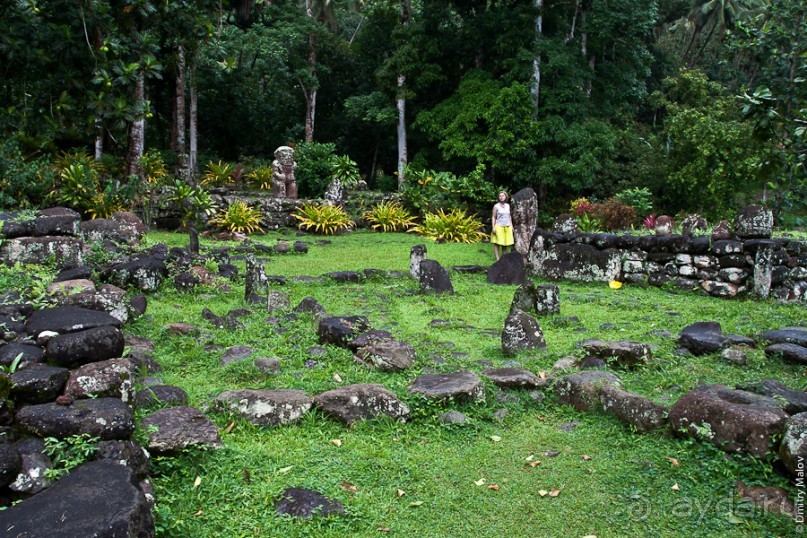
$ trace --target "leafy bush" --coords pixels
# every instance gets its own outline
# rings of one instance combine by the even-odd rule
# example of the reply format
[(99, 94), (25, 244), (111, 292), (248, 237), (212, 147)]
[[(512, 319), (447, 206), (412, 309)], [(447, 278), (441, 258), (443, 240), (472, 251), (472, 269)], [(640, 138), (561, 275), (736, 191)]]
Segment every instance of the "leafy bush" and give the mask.
[(637, 215), (648, 215), (652, 209), (652, 195), (649, 189), (645, 187), (641, 188), (632, 188), (624, 190), (616, 194), (615, 198), (634, 209)]
[(336, 149), (335, 143), (327, 143), (305, 142), (297, 145), (295, 149), (295, 158), (297, 165), (295, 176), (298, 187), (298, 191), (301, 197), (321, 197), (329, 184), (332, 172), (332, 162)]
[(418, 170), (407, 166), (406, 181), (402, 190), (406, 205), (420, 214), (424, 214), (436, 208), (465, 211), (479, 212), (493, 204), (496, 199), (497, 187), (484, 178), (485, 165), (478, 165), (472, 172), (464, 176), (457, 176), (449, 172), (439, 172), (431, 170)]
[(235, 200), (227, 209), (222, 211), (216, 216), (210, 219), (211, 224), (222, 227), (234, 232), (250, 234), (258, 230), (263, 232), (263, 230), (259, 225), (262, 215), (261, 211), (256, 208), (249, 207), (246, 202), (239, 200)]
[(578, 228), (580, 232), (589, 233), (597, 232), (601, 230), (603, 224), (599, 220), (593, 217), (588, 213), (582, 213), (576, 216), (578, 224)]
[(346, 187), (355, 186), (361, 178), (357, 164), (346, 155), (334, 155), (331, 159), (331, 180), (338, 180)]
[(173, 183), (167, 187), (167, 194), (166, 201), (182, 213), (181, 219), (183, 228), (187, 228), (190, 225), (197, 225), (202, 215), (210, 216), (214, 214), (218, 208), (217, 204), (213, 200), (209, 193), (200, 186), (190, 185), (176, 178)]
[(245, 177), (252, 183), (262, 189), (267, 190), (271, 190), (271, 180), (273, 176), (273, 169), (269, 166), (258, 166), (247, 173)]
[(24, 157), (15, 139), (8, 139), (0, 143), (0, 207), (28, 208), (39, 207), (47, 205), (56, 176), (54, 171), (47, 159), (43, 157), (31, 159)]
[(610, 198), (604, 202), (595, 204), (594, 213), (596, 219), (600, 221), (605, 229), (609, 231), (624, 229), (630, 228), (636, 221), (637, 217), (635, 209), (615, 198)]
[(590, 202), (588, 198), (582, 197), (572, 201), (570, 206), (571, 210), (575, 215), (579, 215), (588, 214), (592, 213), (594, 209), (594, 204)]
[(411, 232), (440, 241), (453, 242), (476, 243), (488, 237), (482, 230), (483, 224), (479, 219), (458, 209), (452, 209), (447, 213), (440, 209), (435, 213), (427, 213), (422, 224), (409, 230)]
[(363, 213), (362, 218), (370, 223), (372, 228), (378, 230), (379, 228), (386, 232), (391, 231), (406, 230), (414, 225), (414, 218), (400, 203), (393, 201), (384, 201), (374, 206)]
[(327, 205), (305, 204), (298, 209), (298, 212), (293, 215), (296, 219), (300, 221), (299, 227), (317, 233), (321, 233), (325, 235), (331, 235), (341, 230), (345, 230), (351, 227), (355, 224), (349, 217), (342, 207), (338, 206)]
[(236, 170), (236, 167), (230, 163), (224, 163), (220, 160), (215, 163), (211, 161), (207, 164), (205, 172), (201, 178), (201, 184), (208, 185), (215, 187), (220, 187), (225, 185), (231, 181)]

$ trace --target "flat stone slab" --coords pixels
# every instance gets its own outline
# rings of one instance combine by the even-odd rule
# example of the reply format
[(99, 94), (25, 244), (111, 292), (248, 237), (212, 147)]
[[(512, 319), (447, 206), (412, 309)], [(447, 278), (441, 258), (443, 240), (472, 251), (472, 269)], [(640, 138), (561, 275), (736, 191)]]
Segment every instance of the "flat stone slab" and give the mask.
[(698, 322), (685, 327), (682, 331), (679, 338), (679, 345), (690, 351), (695, 355), (701, 355), (721, 351), (729, 346), (730, 342), (722, 333), (722, 328), (720, 324), (716, 322)]
[(79, 400), (66, 406), (50, 403), (27, 406), (20, 409), (17, 413), (17, 421), (27, 431), (40, 437), (54, 437), (61, 438), (84, 433), (99, 437), (103, 440), (129, 439), (134, 431), (134, 413), (127, 404), (116, 398), (97, 398), (99, 399)]
[(417, 377), (410, 385), (409, 392), (413, 394), (419, 394), (429, 399), (442, 401), (451, 398), (457, 401), (484, 401), (485, 397), (483, 385), (481, 379), (470, 371), (459, 371), (454, 373), (438, 374), (427, 374)]
[(768, 331), (762, 334), (762, 339), (772, 344), (785, 343), (795, 344), (803, 347), (807, 347), (807, 329), (800, 327), (788, 327), (783, 329)]
[(779, 381), (774, 379), (768, 378), (764, 379), (744, 382), (736, 385), (737, 389), (758, 394), (779, 400), (783, 403), (783, 408), (788, 414), (793, 415), (800, 413), (807, 412), (807, 392), (792, 389)]
[(348, 425), (361, 420), (370, 419), (383, 415), (404, 421), (409, 416), (410, 410), (395, 394), (379, 384), (356, 384), (337, 388), (317, 395), (314, 399), (314, 405), (325, 413)]
[(241, 345), (228, 348), (221, 357), (221, 364), (224, 366), (245, 360), (251, 357), (254, 351), (252, 347)]
[(182, 389), (175, 386), (158, 384), (150, 386), (137, 392), (135, 396), (135, 403), (137, 407), (148, 407), (157, 405), (170, 406), (185, 406), (188, 402), (188, 394)]
[(666, 424), (666, 417), (669, 410), (667, 407), (657, 404), (648, 399), (636, 394), (626, 392), (614, 386), (605, 385), (600, 392), (600, 402), (604, 412), (614, 415), (622, 422), (635, 428), (637, 433), (645, 433)]
[(542, 388), (548, 386), (548, 381), (527, 370), (520, 368), (497, 368), (493, 369), (487, 369), (481, 372), (497, 386), (501, 388), (512, 389), (529, 389)]
[(51, 337), (46, 346), (46, 357), (48, 361), (60, 366), (67, 366), (80, 365), (120, 357), (124, 350), (124, 337), (122, 332), (116, 327), (108, 325)]
[(141, 425), (142, 429), (148, 433), (148, 443), (146, 448), (150, 451), (163, 454), (174, 452), (190, 447), (207, 446), (217, 448), (222, 446), (215, 424), (203, 413), (195, 408), (180, 406), (159, 410), (144, 418)]
[(415, 362), (416, 356), (415, 348), (410, 343), (393, 340), (386, 340), (371, 345), (360, 348), (357, 353), (357, 356), (360, 361), (381, 371), (390, 372), (397, 372), (405, 370), (413, 366)]
[(59, 307), (37, 310), (26, 320), (26, 329), (29, 334), (36, 335), (44, 331), (51, 331), (63, 334), (105, 326), (121, 327), (121, 321), (107, 313), (75, 306), (59, 306)]
[(150, 538), (156, 534), (149, 506), (144, 494), (137, 485), (137, 480), (131, 469), (110, 460), (100, 460), (81, 465), (40, 493), (0, 512), (0, 530), (5, 536), (24, 537), (95, 537), (102, 538), (127, 537)]
[(607, 363), (629, 368), (639, 365), (647, 364), (651, 358), (651, 350), (649, 345), (644, 343), (631, 341), (605, 341), (597, 339), (592, 339), (581, 342), (582, 348), (592, 355), (598, 357), (605, 359)]
[(761, 458), (767, 453), (774, 438), (783, 433), (788, 416), (781, 408), (781, 402), (775, 399), (739, 390), (730, 389), (722, 385), (705, 385), (683, 395), (672, 407), (669, 414), (670, 424), (674, 431), (686, 436), (699, 438), (709, 441), (725, 451), (732, 452), (746, 452)]
[(16, 372), (11, 375), (11, 396), (17, 403), (40, 404), (50, 402), (56, 399), (62, 392), (71, 372), (66, 368), (55, 367), (39, 364), (34, 364)]
[(320, 319), (318, 325), (318, 335), (320, 344), (329, 344), (341, 347), (347, 347), (350, 342), (359, 335), (368, 331), (371, 329), (370, 324), (367, 318), (363, 316), (328, 316)]
[(780, 357), (786, 362), (798, 364), (807, 364), (807, 347), (802, 346), (790, 343), (771, 344), (765, 348), (765, 354), (770, 357)]
[(278, 426), (297, 422), (311, 409), (313, 401), (304, 391), (286, 389), (266, 390), (243, 389), (222, 392), (215, 400), (219, 406), (236, 413), (253, 423), (262, 426)]
[(282, 498), (276, 502), (274, 507), (277, 514), (282, 515), (287, 515), (298, 518), (308, 518), (316, 516), (324, 517), (334, 515), (340, 515), (344, 513), (344, 507), (337, 501), (327, 498), (318, 492), (302, 488), (289, 488), (284, 491)]
[(615, 374), (600, 370), (587, 370), (582, 372), (561, 377), (554, 383), (554, 390), (561, 402), (571, 406), (580, 411), (589, 411), (600, 406), (600, 394), (604, 387), (611, 386), (621, 389), (621, 381)]

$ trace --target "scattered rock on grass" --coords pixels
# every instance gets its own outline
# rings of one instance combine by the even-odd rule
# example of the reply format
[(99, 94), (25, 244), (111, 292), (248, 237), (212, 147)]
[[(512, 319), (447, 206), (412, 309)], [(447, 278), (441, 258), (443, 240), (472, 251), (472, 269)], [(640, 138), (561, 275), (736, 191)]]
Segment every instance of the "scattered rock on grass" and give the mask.
[(395, 394), (379, 384), (357, 384), (337, 388), (317, 395), (314, 399), (314, 405), (327, 414), (346, 424), (351, 424), (360, 420), (373, 418), (383, 415), (396, 419), (405, 420), (409, 414), (409, 408), (397, 398)]
[(146, 448), (151, 452), (162, 454), (175, 452), (190, 447), (206, 446), (217, 448), (222, 446), (216, 426), (205, 414), (195, 408), (181, 406), (158, 410), (142, 420), (142, 429), (147, 432), (148, 439)]
[(482, 373), (486, 376), (498, 387), (512, 389), (519, 389), (523, 388), (527, 389), (542, 388), (547, 386), (548, 381), (527, 370), (520, 368), (498, 368), (494, 369), (485, 369)]
[(807, 364), (807, 347), (802, 346), (790, 343), (771, 344), (765, 348), (766, 355), (770, 357), (781, 357), (782, 361), (798, 364)]
[(282, 515), (287, 515), (299, 518), (310, 518), (316, 516), (324, 517), (334, 515), (340, 515), (344, 513), (344, 507), (337, 501), (325, 497), (318, 492), (311, 490), (300, 488), (289, 488), (284, 491), (282, 498), (274, 506), (277, 514)]
[(655, 403), (648, 399), (638, 395), (626, 392), (614, 386), (605, 385), (600, 392), (600, 402), (604, 411), (615, 416), (622, 422), (634, 427), (637, 433), (645, 433), (666, 424), (666, 416), (669, 410), (667, 407)]
[(441, 401), (451, 398), (457, 401), (484, 401), (485, 397), (483, 384), (479, 377), (468, 371), (459, 371), (454, 373), (421, 375), (411, 383), (409, 389), (409, 393), (422, 395), (428, 399)]
[(600, 404), (600, 392), (604, 387), (609, 385), (621, 389), (621, 382), (617, 376), (612, 373), (599, 370), (587, 370), (582, 372), (561, 377), (554, 383), (554, 389), (559, 399), (563, 403), (571, 406), (580, 411), (588, 411), (597, 408)]
[(502, 350), (505, 355), (513, 355), (521, 351), (535, 349), (545, 348), (546, 344), (541, 327), (536, 319), (523, 311), (517, 310), (506, 318), (502, 334)]
[(363, 363), (371, 366), (385, 372), (396, 372), (405, 370), (413, 366), (416, 358), (415, 348), (410, 344), (405, 342), (392, 340), (385, 340), (374, 344), (360, 348), (357, 353), (358, 359)]
[(216, 401), (218, 405), (239, 414), (252, 423), (262, 426), (278, 426), (293, 423), (299, 420), (311, 409), (312, 400), (304, 391), (286, 389), (266, 390), (243, 389), (226, 391), (218, 395)]

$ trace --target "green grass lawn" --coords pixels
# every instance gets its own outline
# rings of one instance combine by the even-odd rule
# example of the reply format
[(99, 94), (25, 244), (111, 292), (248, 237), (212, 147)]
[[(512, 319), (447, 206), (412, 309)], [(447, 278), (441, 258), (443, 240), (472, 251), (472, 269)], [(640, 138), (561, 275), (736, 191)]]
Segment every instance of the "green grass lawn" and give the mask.
[[(163, 381), (186, 389), (192, 405), (207, 410), (219, 427), (225, 447), (217, 451), (192, 450), (175, 458), (154, 458), (158, 535), (203, 537), (280, 536), (681, 536), (788, 536), (796, 531), (792, 520), (753, 508), (737, 499), (735, 481), (793, 488), (764, 461), (746, 457), (729, 457), (706, 444), (674, 438), (666, 429), (640, 436), (608, 415), (579, 412), (560, 404), (550, 389), (540, 402), (524, 391), (499, 391), (487, 383), (485, 404), (442, 407), (410, 396), (405, 389), (410, 381), (425, 371), (481, 370), (515, 360), (533, 372), (550, 372), (555, 361), (567, 355), (582, 356), (575, 343), (585, 338), (641, 340), (655, 345), (653, 362), (633, 372), (619, 372), (627, 389), (668, 405), (700, 383), (733, 383), (770, 376), (802, 390), (805, 386), (804, 369), (767, 358), (761, 350), (751, 350), (747, 367), (724, 363), (719, 356), (696, 357), (675, 355), (676, 341), (659, 333), (665, 329), (675, 336), (684, 326), (697, 321), (721, 321), (724, 331), (755, 337), (766, 330), (804, 323), (805, 306), (746, 300), (722, 300), (687, 292), (629, 286), (613, 291), (604, 284), (561, 283), (561, 315), (540, 320), (549, 347), (544, 351), (504, 357), (498, 335), (508, 310), (516, 287), (487, 285), (484, 275), (451, 274), (457, 294), (441, 297), (420, 295), (410, 278), (370, 279), (359, 284), (295, 283), (273, 287), (290, 295), (292, 306), (308, 295), (316, 298), (332, 315), (367, 315), (372, 325), (416, 346), (417, 366), (401, 374), (381, 373), (355, 363), (349, 351), (331, 347), (312, 370), (303, 365), (317, 339), (310, 315), (272, 325), (261, 308), (253, 305), (242, 330), (216, 330), (199, 315), (205, 306), (220, 315), (244, 305), (242, 282), (227, 293), (204, 287), (191, 294), (179, 294), (168, 284), (150, 297), (147, 314), (128, 328), (131, 333), (154, 339)], [(379, 419), (348, 428), (313, 411), (297, 425), (265, 429), (215, 410), (213, 400), (223, 390), (243, 388), (294, 388), (314, 395), (344, 384), (378, 382), (392, 390), (413, 409), (412, 419), (404, 424)], [(269, 256), (267, 274), (290, 276), (369, 268), (408, 271), (410, 246), (424, 241), (413, 235), (356, 232), (317, 244), (318, 237), (271, 234), (252, 238), (270, 245), (280, 238), (310, 242), (309, 254)], [(273, 505), (287, 487), (309, 487), (342, 502), (347, 514), (341, 517), (300, 521), (275, 515)], [(445, 266), (492, 263), (492, 246), (428, 243), (428, 256)], [(261, 374), (249, 361), (221, 367), (221, 350), (209, 346), (250, 345), (257, 356), (279, 357), (283, 369), (277, 377)], [(162, 327), (169, 322), (189, 322), (201, 328), (201, 336), (169, 336)], [(441, 425), (439, 414), (455, 407), (471, 418), (462, 425)], [(151, 233), (146, 241), (185, 245), (185, 235)], [(572, 421), (580, 424), (568, 432), (557, 427)], [(580, 323), (562, 324), (566, 316), (578, 316)], [(432, 329), (434, 319), (452, 322)], [(493, 415), (503, 408), (508, 412), (502, 420)]]

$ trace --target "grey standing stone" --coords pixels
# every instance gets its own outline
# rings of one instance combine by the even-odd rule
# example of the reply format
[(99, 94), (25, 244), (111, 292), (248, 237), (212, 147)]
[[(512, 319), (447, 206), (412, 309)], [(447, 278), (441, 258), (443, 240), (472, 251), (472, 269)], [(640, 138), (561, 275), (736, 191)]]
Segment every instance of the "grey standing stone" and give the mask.
[(440, 265), (436, 260), (423, 260), (420, 265), (420, 275), (419, 279), (421, 291), (427, 293), (454, 293), (454, 288), (447, 270)]
[(539, 316), (546, 316), (560, 313), (559, 296), (559, 290), (557, 285), (546, 285), (536, 286), (532, 281), (528, 281), (516, 290), (510, 309), (510, 313), (520, 310), (527, 312), (533, 312)]
[(421, 272), (420, 268), (422, 261), (426, 260), (427, 250), (425, 244), (418, 244), (411, 247), (410, 252), (410, 274), (414, 279), (419, 281)]
[(512, 355), (525, 350), (545, 348), (546, 344), (542, 330), (536, 319), (523, 311), (518, 310), (507, 317), (504, 323), (502, 334), (502, 350), (505, 355)]
[(774, 242), (765, 241), (761, 241), (758, 246), (755, 257), (753, 277), (753, 288), (754, 292), (757, 296), (765, 298), (770, 296), (773, 270), (772, 258)]
[(258, 261), (254, 255), (248, 254), (245, 259), (246, 266), (245, 285), (245, 298), (249, 298), (253, 295), (263, 295), (268, 290), (268, 279), (264, 269), (263, 264)]
[(766, 239), (771, 237), (774, 222), (772, 211), (762, 206), (756, 205), (751, 205), (741, 210), (734, 219), (734, 232), (737, 237), (744, 239), (761, 238)]
[(785, 431), (779, 449), (779, 455), (786, 468), (795, 475), (799, 467), (800, 461), (803, 469), (804, 462), (807, 461), (807, 412), (793, 415), (787, 422), (785, 426)]
[(517, 192), (512, 198), (513, 211), (512, 216), (512, 221), (515, 243), (514, 250), (524, 256), (528, 254), (531, 240), (537, 226), (538, 206), (538, 201), (537, 196), (533, 189), (529, 188), (525, 188)]
[(189, 234), (189, 251), (193, 254), (199, 254), (199, 236), (198, 232), (195, 228), (191, 227), (188, 232)]
[(493, 284), (507, 285), (516, 284), (524, 284), (526, 280), (526, 270), (524, 258), (519, 252), (511, 252), (504, 255), (488, 268), (487, 282)]

